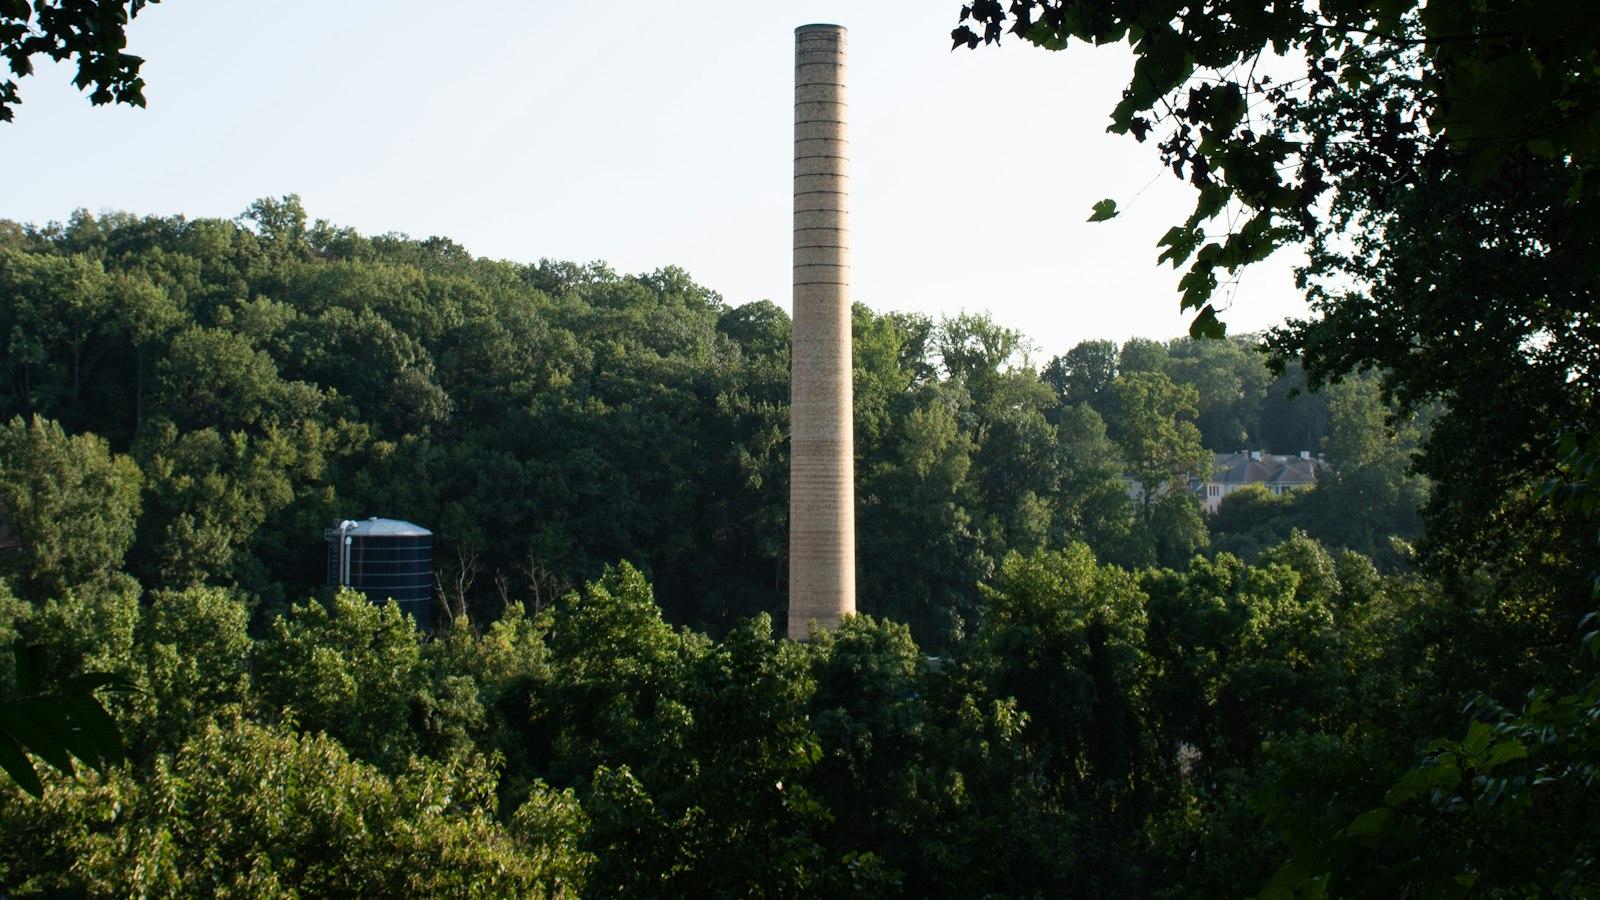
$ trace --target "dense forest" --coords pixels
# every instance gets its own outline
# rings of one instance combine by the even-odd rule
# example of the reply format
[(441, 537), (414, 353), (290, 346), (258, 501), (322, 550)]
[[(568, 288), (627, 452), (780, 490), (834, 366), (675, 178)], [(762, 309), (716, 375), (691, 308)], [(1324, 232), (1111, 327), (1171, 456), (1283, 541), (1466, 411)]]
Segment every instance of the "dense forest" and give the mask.
[[(383, 515), (419, 521), (437, 532), (451, 612), (492, 619), (513, 596), (541, 604), (623, 559), (647, 574), (670, 621), (720, 633), (757, 611), (781, 614), (786, 543), (789, 319), (770, 302), (733, 307), (677, 269), (625, 278), (598, 264), (525, 266), (475, 259), (449, 241), (363, 236), (307, 219), (295, 198), (259, 201), (238, 222), (76, 215), (64, 226), (5, 231), (0, 331), (6, 334), (0, 419), (43, 417), (70, 434), (92, 433), (138, 468), (138, 505), (125, 570), (147, 589), (215, 583), (256, 599), (264, 622), (313, 590), (323, 577), (321, 529), (338, 518)], [(943, 319), (855, 309), (857, 436), (864, 610), (911, 623), (919, 642), (940, 648), (974, 623), (978, 588), (1006, 554), (1084, 541), (1106, 562), (1179, 567), (1213, 543), (1250, 559), (1298, 526), (1334, 549), (1357, 549), (1390, 570), (1405, 562), (1389, 537), (1414, 538), (1424, 482), (1405, 473), (1414, 419), (1386, 430), (1387, 409), (1370, 377), (1308, 395), (1298, 368), (1274, 377), (1249, 341), (1085, 342), (1034, 371), (1026, 338), (978, 314)], [(1316, 490), (1291, 497), (1238, 496), (1209, 529), (1188, 492), (1160, 489), (1210, 472), (1209, 451), (1325, 451), (1335, 474)], [(1123, 474), (1148, 487), (1149, 504), (1131, 500)]]
[[(290, 197), (258, 201), (236, 221), (74, 214), (64, 226), (0, 225), (0, 507), (12, 549), (0, 554), (0, 642), (46, 647), (57, 673), (123, 672), (138, 690), (107, 696), (129, 758), (104, 772), (43, 770), (43, 799), (0, 791), (0, 882), (7, 893), (457, 893), (1234, 896), (1258, 890), (1296, 849), (1375, 811), (1418, 818), (1409, 839), (1449, 864), (1454, 822), (1433, 822), (1392, 789), (1428, 738), (1462, 735), (1461, 701), (1516, 704), (1530, 688), (1573, 678), (1566, 638), (1585, 591), (1559, 546), (1518, 571), (1444, 581), (1418, 559), (1419, 507), (1440, 502), (1412, 462), (1438, 411), (1397, 404), (1372, 372), (1310, 391), (1297, 364), (1260, 353), (1261, 339), (1085, 342), (1041, 365), (1024, 337), (978, 314), (938, 320), (855, 307), (855, 367), (861, 616), (805, 645), (775, 639), (786, 587), (788, 316), (767, 301), (732, 306), (676, 269), (623, 277), (602, 266), (478, 260), (449, 240), (364, 235), (315, 221)], [(322, 529), (341, 517), (411, 518), (438, 534), (439, 627), (425, 635), (394, 609), (324, 587)], [(1325, 453), (1333, 472), (1303, 492), (1242, 491), (1208, 518), (1187, 486), (1219, 452), (1246, 448)], [(1536, 748), (1474, 730), (1460, 747), (1514, 766)]]

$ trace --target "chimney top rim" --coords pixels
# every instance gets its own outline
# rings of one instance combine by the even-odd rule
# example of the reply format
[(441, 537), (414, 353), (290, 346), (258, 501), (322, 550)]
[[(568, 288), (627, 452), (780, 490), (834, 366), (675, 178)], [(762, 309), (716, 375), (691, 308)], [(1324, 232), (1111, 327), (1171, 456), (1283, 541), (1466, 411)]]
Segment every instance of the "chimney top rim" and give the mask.
[(834, 31), (840, 33), (844, 33), (847, 29), (842, 25), (827, 23), (813, 23), (799, 26), (794, 29), (796, 33), (811, 31)]

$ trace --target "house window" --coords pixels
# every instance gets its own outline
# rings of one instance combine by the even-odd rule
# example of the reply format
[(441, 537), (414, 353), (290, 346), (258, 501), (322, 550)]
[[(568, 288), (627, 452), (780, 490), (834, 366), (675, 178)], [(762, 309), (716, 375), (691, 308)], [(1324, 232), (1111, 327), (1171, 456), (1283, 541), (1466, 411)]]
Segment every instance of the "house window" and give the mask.
[(1214, 497), (1220, 495), (1221, 489), (1220, 485), (1213, 484), (1208, 486), (1208, 495)]

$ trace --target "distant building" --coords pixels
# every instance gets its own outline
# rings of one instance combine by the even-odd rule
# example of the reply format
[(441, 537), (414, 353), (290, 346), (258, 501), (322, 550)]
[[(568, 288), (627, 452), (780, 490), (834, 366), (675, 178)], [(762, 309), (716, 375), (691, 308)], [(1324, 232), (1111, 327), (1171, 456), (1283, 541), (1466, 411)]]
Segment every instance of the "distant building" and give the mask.
[(1320, 473), (1331, 472), (1331, 467), (1323, 460), (1304, 450), (1293, 456), (1268, 454), (1261, 451), (1242, 451), (1235, 453), (1213, 454), (1212, 473), (1207, 481), (1196, 480), (1193, 484), (1207, 513), (1215, 513), (1224, 497), (1251, 484), (1260, 484), (1277, 496), (1292, 490), (1314, 486)]

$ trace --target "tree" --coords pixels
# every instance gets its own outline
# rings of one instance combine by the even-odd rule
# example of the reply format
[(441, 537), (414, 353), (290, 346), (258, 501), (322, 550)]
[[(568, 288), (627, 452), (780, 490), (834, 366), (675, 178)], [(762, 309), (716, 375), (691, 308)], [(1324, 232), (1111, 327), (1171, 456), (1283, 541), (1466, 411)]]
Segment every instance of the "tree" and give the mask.
[(221, 588), (196, 587), (185, 590), (157, 592), (145, 609), (137, 635), (136, 654), (142, 664), (139, 681), (142, 693), (133, 698), (135, 708), (141, 713), (134, 740), (137, 754), (148, 757), (157, 750), (174, 751), (205, 723), (224, 713), (239, 714), (250, 693), (249, 665), (254, 645), (248, 632), (249, 610), (243, 598)]
[(0, 878), (8, 892), (95, 895), (213, 893), (340, 895), (562, 895), (580, 888), (588, 860), (578, 847), (583, 819), (572, 794), (539, 789), (504, 828), (494, 819), (494, 774), (481, 761), (424, 764), (396, 779), (352, 758), (332, 739), (237, 721), (207, 726), (172, 756), (158, 759), (154, 776), (143, 781), (121, 770), (102, 780), (51, 783), (42, 804), (0, 804), (0, 852), (9, 864)]
[(940, 321), (934, 337), (939, 360), (951, 377), (965, 380), (976, 394), (1024, 349), (1023, 335), (1000, 325), (984, 314), (963, 313)]
[[(547, 617), (532, 618), (524, 612), (521, 603), (511, 603), (500, 618), (486, 628), (451, 627), (423, 645), (423, 656), (433, 683), (433, 695), (455, 702), (425, 705), (423, 727), (426, 752), (435, 757), (452, 758), (467, 750), (478, 752), (491, 748), (506, 760), (502, 792), (509, 796), (520, 796), (538, 777), (532, 755), (537, 745), (529, 731), (530, 697), (551, 678), (547, 634), (550, 623)], [(462, 702), (461, 687), (470, 687), (476, 695)]]
[(1304, 369), (1297, 360), (1285, 360), (1280, 371), (1267, 387), (1261, 413), (1261, 430), (1258, 443), (1264, 448), (1279, 453), (1313, 450), (1324, 446), (1331, 425), (1326, 391), (1310, 391)]
[[(278, 370), (267, 353), (254, 349), (246, 338), (228, 330), (191, 327), (176, 335), (158, 369), (158, 411), (187, 431), (210, 426), (226, 431), (253, 428), (279, 418), (276, 411), (291, 388), (280, 379)], [(292, 413), (302, 417), (311, 410), (291, 409)]]
[[(1562, 172), (1550, 163), (1531, 161), (1483, 185), (1447, 172), (1429, 178), (1384, 210), (1381, 221), (1350, 209), (1353, 245), (1313, 247), (1313, 265), (1326, 279), (1311, 293), (1318, 319), (1290, 322), (1269, 339), (1279, 354), (1301, 352), (1309, 375), (1327, 380), (1352, 367), (1379, 370), (1385, 400), (1393, 400), (1402, 416), (1439, 405), (1414, 465), (1430, 481), (1424, 561), (1437, 572), (1502, 568), (1506, 580), (1537, 572), (1552, 590), (1565, 594), (1569, 620), (1586, 604), (1586, 588), (1570, 575), (1586, 566), (1593, 550), (1569, 514), (1533, 526), (1540, 505), (1535, 487), (1556, 470), (1555, 446), (1562, 431), (1600, 428), (1600, 408), (1592, 402), (1600, 388), (1591, 350), (1600, 339), (1592, 316), (1600, 291), (1592, 266), (1593, 244), (1579, 234)], [(1365, 289), (1359, 294), (1337, 285), (1352, 276)]]
[(1224, 496), (1208, 523), (1213, 545), (1218, 551), (1225, 551), (1252, 564), (1264, 550), (1288, 537), (1296, 526), (1304, 527), (1304, 508), (1308, 493), (1303, 489), (1274, 494), (1261, 484), (1249, 484)]
[(1209, 456), (1202, 445), (1200, 433), (1192, 420), (1196, 413), (1197, 393), (1191, 386), (1174, 384), (1166, 375), (1156, 372), (1135, 371), (1121, 376), (1113, 383), (1115, 410), (1108, 423), (1111, 435), (1122, 449), (1127, 472), (1140, 487), (1139, 505), (1144, 519), (1148, 522), (1156, 498), (1163, 492), (1189, 492), (1189, 478), (1209, 472)]
[[(1147, 745), (1142, 729), (1146, 674), (1142, 649), (1146, 622), (1143, 598), (1135, 578), (1117, 567), (1098, 565), (1086, 547), (1074, 544), (1063, 551), (1044, 551), (1025, 557), (1013, 553), (1004, 560), (993, 584), (983, 589), (988, 604), (984, 624), (977, 638), (981, 664), (1000, 696), (1016, 697), (1017, 708), (1027, 716), (1025, 728), (1045, 774), (1067, 796), (1078, 799), (1090, 823), (1082, 840), (1088, 853), (1116, 860), (1120, 811), (1135, 805), (1145, 786)], [(1134, 867), (1113, 864), (1096, 892), (1137, 895), (1141, 873)]]
[(314, 473), (326, 463), (318, 443), (327, 436), (312, 423), (287, 432), (269, 426), (263, 436), (253, 437), (244, 432), (220, 433), (212, 427), (183, 433), (167, 420), (147, 430), (140, 448), (149, 482), (147, 511), (141, 520), (141, 546), (135, 556), (142, 575), (152, 583), (173, 587), (242, 580), (252, 560), (237, 551), (255, 542), (260, 528), (269, 516), (295, 501), (299, 485), (308, 503), (316, 496)]
[(1055, 491), (1060, 507), (1055, 518), (1051, 545), (1062, 546), (1074, 541), (1086, 542), (1102, 560), (1122, 561), (1135, 519), (1135, 508), (1123, 479), (1122, 451), (1108, 438), (1105, 420), (1086, 402), (1060, 410), (1057, 427), (1059, 480)]
[(815, 690), (811, 698), (812, 721), (823, 752), (809, 780), (836, 817), (832, 831), (846, 843), (861, 847), (894, 844), (904, 832), (881, 813), (904, 801), (900, 781), (906, 762), (923, 753), (928, 704), (920, 689), (926, 674), (922, 655), (907, 626), (866, 615), (846, 617), (835, 631), (821, 633), (814, 638), (810, 667)]
[(1170, 357), (1168, 348), (1161, 342), (1144, 338), (1132, 338), (1123, 344), (1118, 355), (1117, 370), (1118, 374), (1129, 374), (1137, 372), (1161, 374), (1167, 374)]
[[(1262, 448), (1261, 424), (1262, 410), (1271, 378), (1264, 356), (1238, 339), (1220, 341), (1184, 339), (1172, 342), (1165, 372), (1177, 383), (1193, 386), (1198, 394), (1196, 422), (1206, 448), (1215, 452), (1228, 452), (1248, 448)], [(1309, 445), (1292, 449), (1312, 449)]]
[(1206, 549), (1210, 543), (1209, 531), (1198, 497), (1191, 491), (1176, 491), (1159, 496), (1148, 508), (1148, 518), (1135, 533), (1133, 542), (1136, 546), (1144, 539), (1148, 540), (1151, 552), (1148, 558), (1137, 560), (1142, 563), (1177, 568), (1184, 568), (1196, 554)]
[(652, 766), (681, 778), (688, 761), (681, 750), (691, 718), (681, 693), (689, 661), (684, 642), (661, 618), (650, 585), (636, 568), (625, 563), (607, 570), (600, 579), (563, 597), (554, 612), (550, 649), (554, 668), (552, 680), (540, 686), (533, 701), (533, 726), (539, 730), (550, 779), (561, 786), (585, 783), (600, 764), (644, 772)]
[(113, 281), (99, 262), (82, 256), (62, 256), (9, 252), (0, 257), (0, 287), (10, 300), (1, 315), (10, 335), (6, 353), (13, 394), (12, 405), (15, 413), (41, 413), (69, 420), (102, 419), (108, 411), (90, 402), (99, 371), (115, 358), (116, 339), (110, 331), (118, 298), (114, 296)]
[(1027, 553), (1044, 546), (1054, 519), (1054, 492), (1057, 476), (1057, 436), (1046, 415), (1054, 397), (1032, 371), (1012, 371), (996, 377), (986, 391), (975, 392), (973, 413), (976, 420), (974, 472), (978, 490), (977, 513), (984, 525), (992, 559), (1002, 555), (1005, 547)]
[(936, 383), (917, 390), (892, 425), (881, 449), (858, 472), (860, 595), (863, 610), (909, 623), (926, 645), (938, 649), (955, 636), (974, 613), (971, 587), (986, 565), (973, 517), (976, 487), (972, 475), (974, 440), (961, 426), (962, 406), (969, 402), (959, 384)]
[(8, 60), (13, 76), (0, 82), (0, 121), (11, 121), (20, 99), (17, 80), (33, 72), (33, 57), (42, 55), (56, 61), (74, 60), (78, 66), (73, 84), (80, 89), (94, 88), (89, 99), (97, 105), (113, 102), (144, 107), (142, 58), (125, 52), (127, 24), (147, 5), (161, 0), (34, 0), (9, 0), (0, 7), (0, 55)]
[[(1152, 862), (1164, 881), (1213, 895), (1246, 895), (1265, 883), (1285, 845), (1280, 822), (1260, 819), (1262, 785), (1294, 768), (1345, 791), (1358, 792), (1374, 781), (1369, 771), (1390, 761), (1371, 748), (1375, 736), (1340, 734), (1341, 723), (1372, 723), (1363, 713), (1384, 693), (1381, 687), (1365, 693), (1367, 679), (1353, 674), (1374, 668), (1369, 632), (1360, 625), (1379, 602), (1363, 591), (1370, 573), (1335, 561), (1315, 543), (1297, 535), (1250, 567), (1228, 553), (1197, 561), (1186, 571), (1147, 571), (1139, 584), (1148, 596), (1147, 666), (1153, 674), (1144, 724), (1159, 749), (1149, 768), (1163, 802), (1151, 819), (1160, 830)], [(1301, 791), (1294, 799), (1296, 814), (1311, 822), (1330, 812), (1336, 819), (1352, 803), (1337, 792)]]
[(1420, 512), (1427, 495), (1427, 482), (1410, 474), (1411, 454), (1417, 438), (1415, 425), (1389, 413), (1380, 398), (1376, 383), (1354, 378), (1328, 388), (1331, 424), (1326, 453), (1333, 471), (1319, 478), (1315, 493), (1305, 499), (1311, 530), (1329, 545), (1353, 549), (1389, 567), (1403, 562), (1392, 546), (1392, 538), (1413, 542), (1421, 532)]
[(1097, 565), (1087, 547), (1075, 544), (1064, 551), (1007, 556), (993, 585), (985, 589), (988, 610), (980, 639), (993, 660), (1003, 693), (1017, 698), (1052, 755), (1057, 772), (1071, 780), (1126, 788), (1134, 772), (1134, 758), (1138, 751), (1132, 705), (1140, 689), (1137, 661), (1145, 623), (1141, 595), (1134, 580), (1119, 568)]
[[(1198, 189), (1194, 213), (1162, 237), (1162, 261), (1191, 262), (1182, 284), (1184, 308), (1196, 309), (1195, 334), (1221, 331), (1209, 301), (1219, 270), (1232, 271), (1264, 258), (1283, 243), (1312, 237), (1323, 223), (1323, 195), (1332, 189), (1338, 202), (1363, 193), (1363, 207), (1376, 211), (1432, 173), (1451, 172), (1480, 182), (1516, 169), (1522, 160), (1561, 162), (1558, 193), (1569, 193), (1580, 210), (1600, 197), (1600, 188), (1584, 178), (1600, 154), (1588, 137), (1600, 114), (1600, 92), (1587, 65), (1596, 57), (1595, 11), (1559, 0), (1449, 7), (1412, 0), (1377, 5), (1322, 2), (1263, 9), (1247, 0), (1219, 0), (1202, 4), (1025, 0), (1007, 6), (995, 0), (980, 0), (961, 7), (961, 22), (952, 33), (956, 46), (998, 43), (1007, 30), (1038, 46), (1062, 50), (1074, 40), (1097, 44), (1126, 40), (1137, 56), (1132, 79), (1112, 114), (1110, 130), (1144, 141), (1157, 127), (1169, 129), (1158, 147), (1166, 164)], [(1275, 80), (1256, 66), (1269, 49), (1303, 66), (1303, 77)], [(1202, 224), (1232, 209), (1238, 223), (1222, 242), (1206, 244)], [(1095, 208), (1098, 219), (1115, 215), (1115, 203), (1107, 200)], [(1595, 235), (1591, 225), (1572, 233)], [(1547, 28), (1558, 20), (1571, 28)]]
[[(809, 677), (809, 655), (804, 645), (773, 638), (771, 619), (762, 614), (734, 628), (724, 639), (693, 654), (682, 695), (692, 724), (683, 747), (688, 758), (698, 762), (683, 780), (646, 777), (657, 812), (673, 832), (682, 855), (652, 879), (669, 893), (704, 893), (711, 896), (736, 896), (759, 884), (775, 895), (804, 895), (827, 881), (833, 866), (814, 835), (829, 817), (804, 781), (823, 753), (807, 715), (815, 684)], [(608, 868), (615, 870), (619, 857), (612, 855)]]
[[(1466, 708), (1472, 719), (1461, 739), (1447, 738), (1430, 741), (1424, 754), (1382, 794), (1382, 803), (1330, 827), (1323, 821), (1295, 821), (1278, 784), (1268, 807), (1293, 832), (1295, 851), (1277, 871), (1261, 896), (1281, 899), (1312, 892), (1323, 896), (1455, 892), (1465, 888), (1501, 894), (1582, 895), (1595, 892), (1596, 851), (1591, 835), (1597, 826), (1594, 770), (1600, 753), (1600, 681), (1590, 669), (1587, 680), (1569, 692), (1542, 685), (1529, 691), (1519, 709), (1505, 706), (1486, 695), (1475, 695)], [(1559, 473), (1546, 484), (1544, 493), (1558, 508), (1577, 515), (1592, 527), (1600, 517), (1600, 438), (1569, 432), (1558, 445)], [(1579, 658), (1600, 657), (1600, 632), (1593, 612), (1580, 622)], [(1600, 572), (1590, 569), (1592, 597), (1600, 598)]]
[[(1592, 676), (1594, 659), (1572, 654), (1566, 636), (1593, 607), (1590, 579), (1600, 562), (1592, 524), (1570, 508), (1550, 506), (1540, 486), (1560, 472), (1560, 436), (1600, 433), (1600, 370), (1595, 369), (1599, 179), (1598, 9), (1559, 0), (1462, 4), (1425, 2), (1260, 4), (1231, 0), (1195, 4), (1073, 0), (981, 0), (963, 8), (964, 23), (954, 33), (958, 45), (1000, 40), (1007, 27), (1036, 44), (1060, 49), (1072, 41), (1130, 41), (1137, 57), (1132, 81), (1112, 115), (1112, 129), (1142, 140), (1160, 128), (1162, 161), (1197, 188), (1194, 213), (1163, 235), (1161, 260), (1189, 268), (1179, 284), (1195, 335), (1223, 332), (1211, 300), (1220, 279), (1292, 242), (1305, 246), (1309, 261), (1299, 274), (1314, 314), (1274, 330), (1267, 341), (1279, 366), (1300, 361), (1313, 387), (1372, 370), (1402, 415), (1440, 405), (1415, 466), (1431, 482), (1421, 569), (1443, 581), (1443, 596), (1419, 609), (1412, 627), (1437, 630), (1434, 645), (1478, 647), (1477, 660), (1454, 655), (1433, 691), (1457, 695), (1476, 687), (1500, 699), (1549, 696), (1529, 672), (1566, 684)], [(1498, 811), (1523, 803), (1521, 786), (1548, 780), (1498, 753), (1493, 724), (1468, 729), (1466, 740), (1440, 740), (1386, 806), (1345, 826), (1344, 837), (1407, 855), (1390, 867), (1349, 853), (1296, 858), (1278, 886), (1318, 893), (1587, 893), (1592, 850), (1559, 851), (1556, 868), (1539, 871), (1522, 862), (1549, 858), (1547, 842)], [(1563, 744), (1552, 764), (1593, 771), (1593, 740), (1535, 703), (1521, 716), (1506, 716), (1507, 748), (1535, 732)], [(1349, 787), (1306, 777), (1276, 808), (1326, 808)], [(1305, 74), (1266, 73), (1258, 65), (1271, 51)], [(1581, 832), (1592, 816), (1568, 808), (1565, 833)], [(1221, 217), (1231, 224), (1225, 237), (1210, 239), (1204, 224)], [(1098, 203), (1092, 218), (1111, 218), (1115, 203)], [(1397, 839), (1421, 835), (1448, 852)]]
[[(1112, 114), (1111, 129), (1143, 140), (1162, 129), (1161, 159), (1196, 188), (1196, 209), (1162, 238), (1160, 260), (1187, 266), (1181, 305), (1197, 311), (1193, 334), (1222, 332), (1210, 299), (1223, 272), (1236, 272), (1289, 242), (1304, 244), (1311, 260), (1303, 273), (1316, 316), (1275, 330), (1268, 342), (1281, 365), (1301, 357), (1313, 385), (1338, 379), (1354, 368), (1381, 370), (1386, 393), (1408, 410), (1444, 403), (1418, 464), (1433, 481), (1430, 548), (1459, 570), (1512, 544), (1528, 547), (1515, 564), (1589, 551), (1562, 526), (1554, 540), (1514, 525), (1532, 518), (1526, 489), (1553, 471), (1555, 438), (1563, 429), (1596, 430), (1596, 280), (1592, 263), (1600, 237), (1600, 180), (1590, 177), (1600, 153), (1590, 136), (1600, 124), (1600, 79), (1593, 78), (1600, 10), (1559, 0), (1450, 5), (1410, 0), (1384, 4), (1310, 3), (1264, 9), (1244, 0), (1188, 4), (1070, 0), (982, 1), (963, 7), (957, 45), (999, 41), (1007, 29), (1039, 46), (1060, 49), (1073, 42), (1129, 41), (1137, 58), (1131, 84)], [(1256, 65), (1270, 53), (1287, 55), (1303, 74), (1273, 77)], [(1222, 216), (1236, 224), (1225, 238), (1209, 242), (1203, 224)], [(1579, 588), (1550, 571), (1552, 588), (1579, 597)]]
[(24, 551), (17, 577), (24, 596), (38, 604), (76, 589), (91, 589), (106, 583), (120, 568), (134, 537), (134, 527), (140, 505), (140, 472), (127, 456), (112, 454), (104, 441), (92, 434), (68, 436), (58, 424), (35, 416), (29, 422), (17, 417), (0, 427), (0, 514), (19, 539)]
[(415, 748), (417, 739), (410, 723), (414, 694), (428, 689), (415, 625), (394, 603), (374, 604), (359, 593), (342, 589), (326, 605), (311, 600), (274, 621), (270, 640), (260, 647), (257, 679), (262, 707), (269, 717), (284, 717), (308, 732), (332, 734), (352, 755), (379, 764), (398, 768)]
[(1085, 402), (1102, 415), (1108, 410), (1108, 390), (1118, 371), (1118, 349), (1114, 342), (1103, 340), (1091, 340), (1078, 343), (1065, 354), (1052, 359), (1042, 372), (1042, 379), (1055, 390), (1062, 408)]
[[(273, 892), (464, 893), (459, 877), (511, 894), (561, 890), (527, 876), (529, 864), (590, 893), (1130, 896), (1249, 893), (1290, 850), (1288, 839), (1371, 810), (1414, 758), (1418, 734), (1460, 735), (1461, 686), (1485, 685), (1508, 710), (1540, 683), (1559, 699), (1581, 688), (1588, 671), (1548, 637), (1562, 610), (1542, 580), (1576, 554), (1516, 555), (1506, 566), (1539, 573), (1509, 587), (1471, 571), (1447, 594), (1422, 571), (1382, 576), (1369, 560), (1293, 533), (1321, 489), (1260, 508), (1250, 562), (1203, 556), (1207, 524), (1171, 450), (1203, 454), (1209, 435), (1247, 432), (1262, 375), (1256, 355), (1220, 342), (1132, 343), (1121, 379), (1110, 343), (1041, 379), (1016, 352), (1021, 338), (979, 315), (949, 322), (854, 309), (862, 616), (805, 646), (773, 639), (770, 623), (782, 600), (788, 397), (787, 316), (769, 305), (733, 308), (674, 268), (628, 277), (604, 266), (479, 260), (450, 240), (360, 236), (273, 200), (242, 221), (76, 214), (62, 227), (0, 229), (1, 276), (25, 302), (2, 305), (10, 410), (62, 409), (62, 432), (32, 450), (26, 424), (11, 425), (7, 495), (78, 519), (108, 516), (90, 477), (37, 482), (35, 469), (116, 470), (122, 450), (140, 478), (104, 506), (140, 498), (126, 559), (90, 540), (63, 596), (24, 583), (25, 552), (0, 588), (0, 643), (48, 642), (71, 672), (126, 670), (143, 692), (106, 705), (131, 737), (128, 764), (70, 779), (40, 766), (41, 799), (0, 789), (0, 892), (171, 893), (176, 872), (210, 889)], [(475, 554), (481, 576), (462, 592), (468, 614), (426, 636), (391, 609), (315, 591), (328, 519), (372, 514), (412, 518), (436, 531), (436, 561)], [(1261, 420), (1313, 450), (1336, 412), (1341, 432), (1328, 449), (1348, 467), (1402, 472), (1416, 419), (1396, 417), (1368, 374), (1319, 393), (1303, 418), (1284, 399), (1298, 381), (1292, 370), (1267, 389)], [(1127, 437), (1139, 437), (1168, 489), (1137, 510), (1124, 481)], [(1583, 747), (1583, 730), (1520, 716)], [(1520, 534), (1571, 511), (1546, 508)], [(88, 525), (39, 520), (39, 534)], [(1363, 482), (1358, 498), (1399, 496)]]
[(1303, 530), (1329, 547), (1353, 550), (1376, 561), (1387, 572), (1409, 567), (1414, 561), (1411, 547), (1422, 532), (1421, 509), (1427, 495), (1428, 481), (1411, 472), (1412, 456), (1421, 425), (1417, 417), (1402, 415), (1383, 402), (1376, 378), (1351, 377), (1320, 391), (1316, 399), (1329, 418), (1329, 433), (1324, 443), (1331, 469), (1320, 473), (1315, 486), (1273, 495), (1257, 484), (1226, 495), (1209, 523), (1217, 546), (1252, 562), (1263, 549), (1287, 538), (1293, 529)]

